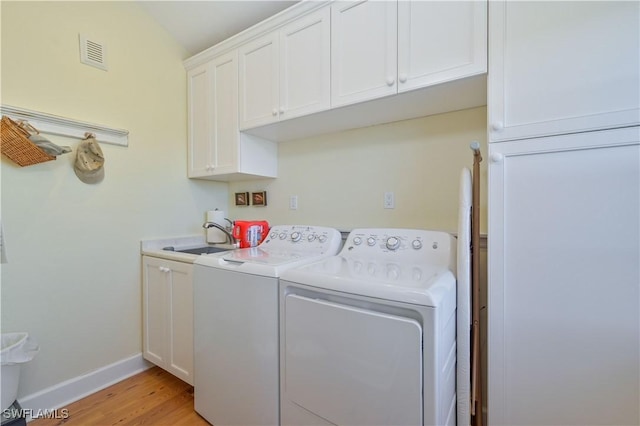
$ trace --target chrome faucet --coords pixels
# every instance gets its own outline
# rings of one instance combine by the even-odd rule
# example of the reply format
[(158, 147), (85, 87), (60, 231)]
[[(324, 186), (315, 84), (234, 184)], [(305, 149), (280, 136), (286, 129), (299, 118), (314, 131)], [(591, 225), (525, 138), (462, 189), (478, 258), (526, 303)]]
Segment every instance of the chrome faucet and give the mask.
[[(227, 239), (231, 245), (236, 246), (238, 245), (238, 241), (233, 236), (229, 229), (233, 229), (231, 228), (227, 228), (214, 222), (205, 222), (202, 227), (206, 229), (213, 228), (211, 227), (216, 228), (220, 230), (226, 235)], [(225, 218), (229, 223), (233, 223), (232, 222)]]

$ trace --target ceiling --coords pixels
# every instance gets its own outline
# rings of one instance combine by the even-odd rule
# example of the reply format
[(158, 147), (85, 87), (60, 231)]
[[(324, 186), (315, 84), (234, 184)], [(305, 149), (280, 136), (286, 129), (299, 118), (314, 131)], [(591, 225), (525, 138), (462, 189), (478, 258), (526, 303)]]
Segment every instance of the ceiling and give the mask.
[(139, 1), (140, 6), (144, 9), (172, 35), (174, 39), (192, 55), (200, 52), (289, 7), (298, 2), (293, 0), (281, 1), (259, 0), (211, 0), (209, 1)]

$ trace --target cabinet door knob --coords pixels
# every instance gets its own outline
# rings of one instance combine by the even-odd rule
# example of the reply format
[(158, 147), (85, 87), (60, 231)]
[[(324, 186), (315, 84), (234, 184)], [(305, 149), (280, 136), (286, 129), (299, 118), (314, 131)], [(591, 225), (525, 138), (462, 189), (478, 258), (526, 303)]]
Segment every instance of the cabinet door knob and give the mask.
[(170, 271), (170, 269), (166, 267), (161, 266), (160, 268), (159, 266), (159, 270), (162, 272), (166, 273)]
[(272, 115), (275, 116), (277, 116), (278, 112), (278, 110), (274, 108), (272, 111)]
[(285, 110), (284, 106), (283, 108), (282, 106), (279, 111), (281, 113), (279, 114), (284, 114)]
[(403, 73), (402, 72), (399, 76), (399, 82), (401, 83), (405, 83), (407, 80), (407, 75)]
[(498, 163), (496, 164), (502, 163), (504, 159), (504, 155), (500, 153), (492, 153), (490, 157), (492, 163)]
[(387, 85), (392, 87), (395, 82), (395, 78), (391, 77), (388, 77), (386, 81)]
[(491, 124), (491, 129), (496, 132), (503, 130), (504, 126), (502, 122), (498, 121)]

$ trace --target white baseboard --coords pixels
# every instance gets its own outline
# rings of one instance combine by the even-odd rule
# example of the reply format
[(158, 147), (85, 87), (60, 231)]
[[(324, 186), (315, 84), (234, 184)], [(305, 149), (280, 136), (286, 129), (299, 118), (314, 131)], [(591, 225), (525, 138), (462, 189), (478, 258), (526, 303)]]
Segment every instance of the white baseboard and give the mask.
[(37, 413), (46, 410), (56, 410), (64, 407), (78, 400), (154, 366), (145, 360), (140, 353), (101, 368), (81, 376), (76, 377), (19, 399), (20, 405), (29, 418), (29, 413)]

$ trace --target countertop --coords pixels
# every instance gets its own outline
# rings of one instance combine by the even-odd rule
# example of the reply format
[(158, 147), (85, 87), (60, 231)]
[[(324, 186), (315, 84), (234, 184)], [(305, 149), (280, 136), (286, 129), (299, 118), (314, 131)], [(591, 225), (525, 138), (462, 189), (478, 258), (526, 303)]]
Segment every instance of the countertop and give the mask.
[(234, 249), (233, 245), (227, 244), (207, 244), (204, 234), (196, 236), (191, 236), (170, 238), (151, 240), (142, 240), (140, 244), (140, 250), (141, 254), (160, 258), (188, 263), (193, 263), (200, 255), (167, 250), (163, 250), (164, 247), (172, 247), (176, 250), (188, 249), (206, 246)]

